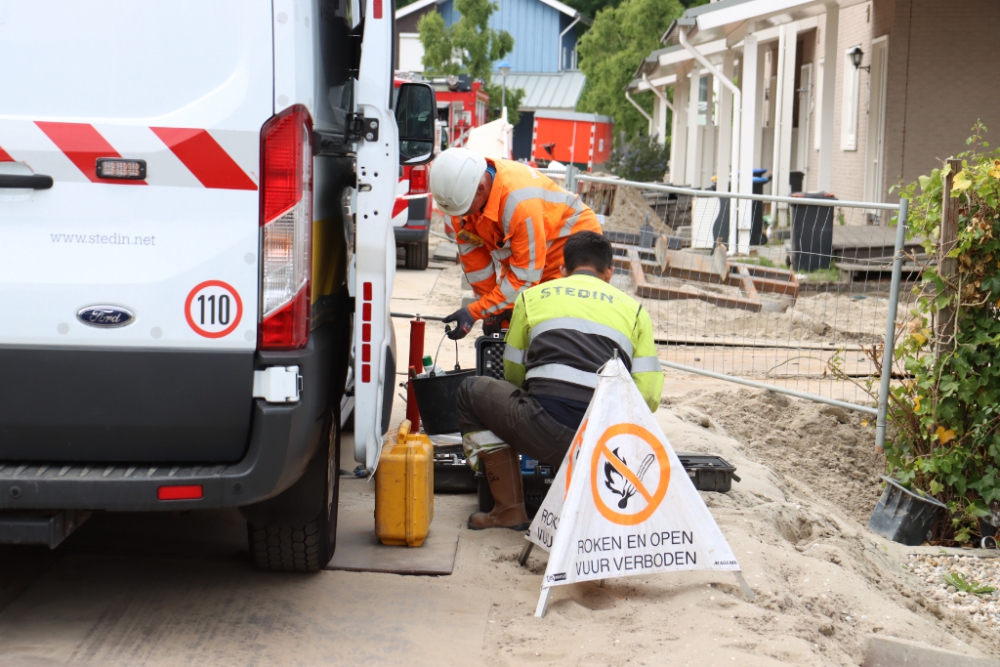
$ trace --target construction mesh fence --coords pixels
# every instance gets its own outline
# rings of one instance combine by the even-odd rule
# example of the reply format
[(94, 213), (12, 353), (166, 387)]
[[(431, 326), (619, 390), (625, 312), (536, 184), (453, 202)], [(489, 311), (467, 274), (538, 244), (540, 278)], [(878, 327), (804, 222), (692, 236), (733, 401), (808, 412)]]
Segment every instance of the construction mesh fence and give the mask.
[[(913, 297), (908, 285), (919, 278), (920, 265), (925, 264), (920, 239), (906, 239), (896, 221), (905, 219), (905, 205), (839, 201), (829, 196), (742, 196), (571, 174), (569, 184), (588, 204), (596, 195), (616, 257), (615, 285), (638, 298), (653, 318), (661, 359), (668, 371), (697, 373), (856, 409), (878, 415), (879, 445), (884, 437), (884, 407), (876, 397), (885, 396), (889, 377), (881, 375), (887, 335), (907, 320)], [(627, 202), (628, 215), (615, 215), (619, 202)], [(638, 192), (645, 206), (634, 205)]]

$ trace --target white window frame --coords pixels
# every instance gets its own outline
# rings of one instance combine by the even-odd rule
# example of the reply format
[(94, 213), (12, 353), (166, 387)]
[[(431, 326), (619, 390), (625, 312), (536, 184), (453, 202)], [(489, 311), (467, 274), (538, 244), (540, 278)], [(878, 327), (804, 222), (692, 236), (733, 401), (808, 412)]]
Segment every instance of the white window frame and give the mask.
[(841, 149), (845, 151), (857, 151), (860, 101), (860, 68), (856, 68), (853, 64), (850, 53), (861, 45), (855, 45), (844, 52), (843, 65), (842, 111), (841, 122)]
[(822, 125), (824, 121), (831, 122), (831, 119), (824, 119), (823, 114), (823, 89), (824, 67), (824, 59), (819, 59), (816, 64), (815, 73), (815, 111), (813, 124), (814, 142), (814, 150), (819, 152), (822, 148)]

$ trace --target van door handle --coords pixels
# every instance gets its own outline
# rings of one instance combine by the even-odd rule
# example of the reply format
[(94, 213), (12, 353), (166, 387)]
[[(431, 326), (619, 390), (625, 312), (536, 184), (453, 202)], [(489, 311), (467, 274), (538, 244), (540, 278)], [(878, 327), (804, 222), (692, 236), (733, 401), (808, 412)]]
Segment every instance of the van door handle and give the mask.
[(50, 189), (53, 185), (53, 180), (51, 176), (39, 174), (26, 175), (4, 174), (0, 174), (0, 188), (34, 189), (37, 190)]

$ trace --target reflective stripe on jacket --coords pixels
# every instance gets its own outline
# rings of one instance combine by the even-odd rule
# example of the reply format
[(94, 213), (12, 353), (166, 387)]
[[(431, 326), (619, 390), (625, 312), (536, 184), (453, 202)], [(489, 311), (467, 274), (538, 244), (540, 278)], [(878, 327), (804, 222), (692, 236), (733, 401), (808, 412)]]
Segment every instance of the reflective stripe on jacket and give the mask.
[(506, 380), (519, 386), (523, 383), (530, 393), (557, 396), (589, 403), (598, 380), (596, 371), (617, 353), (626, 365), (651, 411), (659, 407), (664, 375), (659, 363), (652, 324), (649, 315), (636, 300), (591, 274), (578, 273), (569, 277), (548, 282), (523, 292), (517, 301), (507, 335), (504, 358)]
[[(463, 269), (479, 300), (468, 306), (474, 318), (481, 319), (512, 307), (519, 293), (535, 284), (559, 277), (559, 268), (563, 262), (562, 250), (566, 239), (570, 234), (585, 230), (601, 233), (600, 225), (595, 214), (578, 196), (563, 189), (546, 176), (522, 163), (505, 160), (491, 160), (497, 169), (489, 199), (481, 213), (451, 219), (450, 227), (454, 230)], [(499, 281), (494, 268), (494, 258), (500, 266)]]

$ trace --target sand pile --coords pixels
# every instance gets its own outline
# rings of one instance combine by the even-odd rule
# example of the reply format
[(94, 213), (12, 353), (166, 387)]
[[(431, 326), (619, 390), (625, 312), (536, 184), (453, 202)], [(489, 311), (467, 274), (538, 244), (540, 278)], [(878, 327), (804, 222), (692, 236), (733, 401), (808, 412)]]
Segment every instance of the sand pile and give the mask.
[(640, 190), (627, 186), (620, 185), (615, 187), (614, 203), (610, 217), (605, 220), (604, 229), (638, 233), (648, 214), (650, 225), (656, 235), (671, 233), (670, 229), (663, 222), (653, 209), (646, 202)]
[(861, 413), (847, 411), (838, 407), (794, 399), (772, 392), (742, 389), (734, 392), (722, 391), (685, 397), (671, 407), (685, 414), (693, 408), (707, 415), (741, 443), (748, 458), (765, 465), (800, 485), (795, 491), (825, 499), (865, 526), (882, 491), (879, 476), (884, 470), (884, 456), (875, 451), (874, 419)]
[(742, 479), (729, 494), (702, 494), (758, 596), (754, 603), (746, 602), (732, 578), (720, 573), (682, 573), (607, 580), (603, 589), (596, 582), (555, 588), (545, 620), (532, 618), (547, 555), (535, 549), (525, 570), (515, 562), (523, 537), (463, 531), (451, 586), (487, 597), (493, 604), (484, 637), (484, 663), (491, 665), (628, 665), (855, 666), (863, 662), (863, 639), (872, 633), (908, 639), (967, 653), (1000, 657), (1000, 633), (971, 620), (968, 613), (950, 610), (925, 593), (925, 582), (902, 568), (908, 559), (904, 549), (870, 534), (858, 519), (873, 502), (872, 471), (880, 465), (869, 456), (871, 436), (851, 415), (846, 423), (812, 405), (782, 405), (766, 395), (749, 392), (720, 392), (685, 395), (655, 414), (676, 451), (718, 453), (735, 464)]

